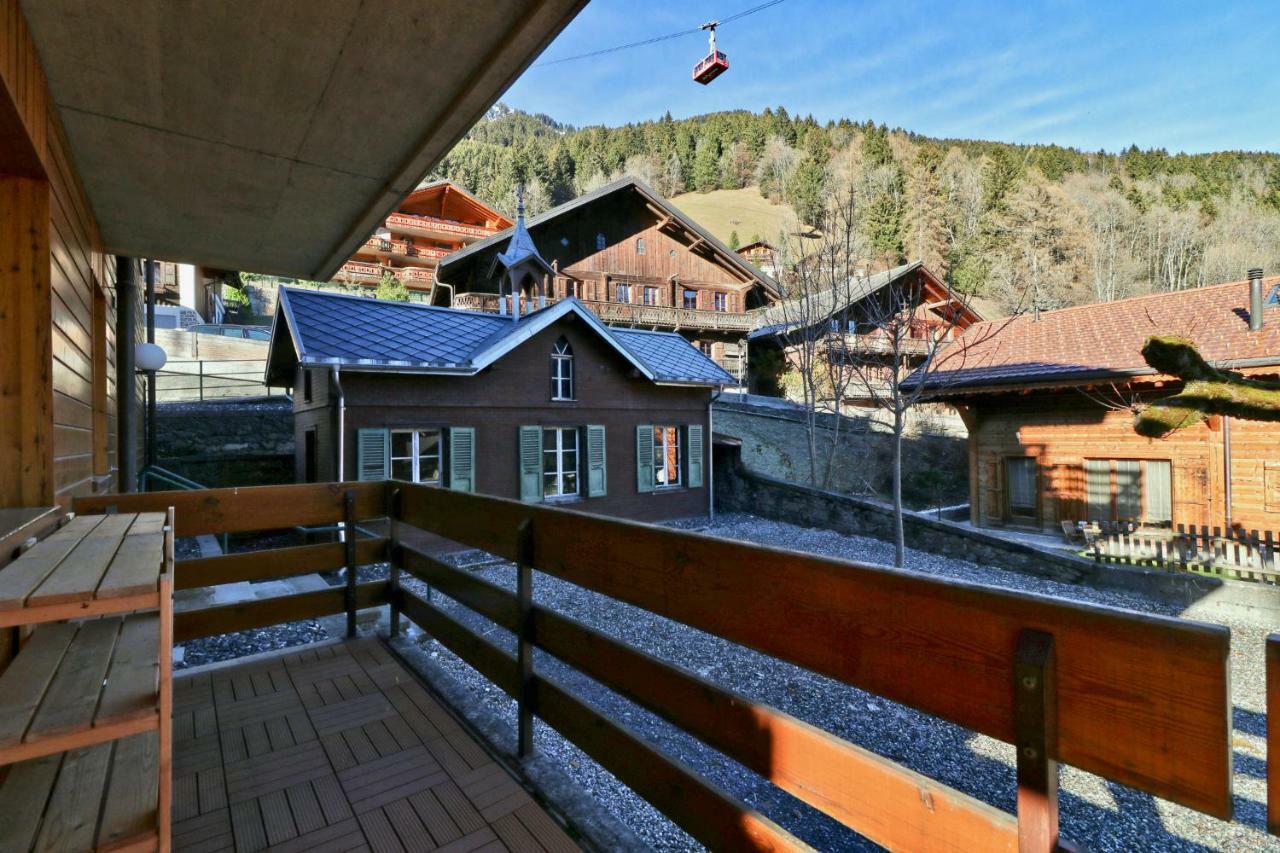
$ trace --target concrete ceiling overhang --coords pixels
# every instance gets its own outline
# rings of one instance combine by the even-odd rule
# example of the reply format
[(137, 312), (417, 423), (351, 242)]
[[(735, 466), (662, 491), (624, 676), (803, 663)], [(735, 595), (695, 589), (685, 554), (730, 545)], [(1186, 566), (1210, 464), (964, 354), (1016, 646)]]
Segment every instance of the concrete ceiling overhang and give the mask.
[(75, 0), (21, 0), (77, 169), (109, 252), (319, 280), (327, 280), (578, 12), (587, 0), (270, 0), (132, 0), (110, 4)]

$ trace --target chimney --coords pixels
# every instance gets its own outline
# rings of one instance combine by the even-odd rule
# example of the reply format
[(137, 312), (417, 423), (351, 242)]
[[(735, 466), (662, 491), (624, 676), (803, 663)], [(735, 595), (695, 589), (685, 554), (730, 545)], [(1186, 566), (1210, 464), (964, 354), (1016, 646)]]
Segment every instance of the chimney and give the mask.
[(1263, 269), (1259, 268), (1253, 268), (1248, 271), (1250, 290), (1249, 325), (1250, 331), (1260, 331), (1263, 324), (1263, 307), (1262, 284)]

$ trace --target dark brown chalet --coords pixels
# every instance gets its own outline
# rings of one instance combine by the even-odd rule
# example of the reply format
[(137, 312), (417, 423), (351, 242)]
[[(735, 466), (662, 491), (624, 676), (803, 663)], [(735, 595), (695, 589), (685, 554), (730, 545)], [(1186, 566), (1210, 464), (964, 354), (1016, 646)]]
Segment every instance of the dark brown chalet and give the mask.
[[(1193, 339), (1209, 362), (1256, 377), (1280, 375), (1280, 280), (1280, 276), (1142, 297), (975, 324), (939, 357), (932, 395), (960, 407), (969, 429), (971, 512), (974, 525), (1059, 529), (1061, 523), (1089, 520), (1280, 529), (1280, 424), (1216, 417), (1158, 440), (1136, 434), (1133, 424), (1133, 406), (1179, 391), (1181, 381), (1157, 374), (1143, 362), (1141, 349), (1148, 335), (1176, 333)], [(1263, 297), (1257, 329), (1251, 328), (1251, 289), (1255, 284)]]
[[(547, 302), (573, 296), (609, 325), (678, 332), (740, 379), (745, 369), (745, 338), (758, 320), (754, 310), (775, 302), (779, 293), (775, 281), (742, 258), (638, 179), (624, 178), (529, 219), (528, 228), (538, 251), (550, 266)], [(498, 312), (499, 278), (496, 256), (511, 241), (512, 228), (453, 253), (439, 264), (436, 303), (443, 304), (452, 298), (452, 307)], [(527, 299), (535, 296), (532, 283), (524, 292)]]
[(569, 503), (586, 511), (646, 520), (706, 514), (710, 499), (709, 444), (711, 395), (733, 379), (677, 334), (605, 327), (575, 299), (517, 317), (285, 288), (281, 293), (266, 374), (278, 385), (293, 385), (298, 479), (303, 482), (395, 479), (530, 501)]

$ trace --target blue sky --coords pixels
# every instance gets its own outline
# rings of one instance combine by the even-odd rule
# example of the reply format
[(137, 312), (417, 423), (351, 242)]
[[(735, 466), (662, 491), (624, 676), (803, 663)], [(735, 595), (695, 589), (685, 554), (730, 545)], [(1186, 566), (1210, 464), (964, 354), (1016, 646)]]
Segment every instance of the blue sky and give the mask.
[[(676, 118), (732, 108), (757, 110), (781, 104), (794, 114), (812, 114), (821, 121), (833, 118), (871, 119), (931, 136), (1061, 144), (1091, 150), (1138, 146), (1192, 152), (1234, 149), (1280, 151), (1280, 2), (1090, 0), (1086, 2), (943, 2), (938, 0), (787, 1), (723, 27), (717, 38), (730, 60), (730, 70), (706, 88), (690, 81), (691, 66), (707, 51), (705, 33), (591, 59), (530, 68), (502, 99), (509, 105), (578, 125), (622, 123), (658, 117), (668, 109)], [(758, 5), (762, 0), (669, 1), (593, 0), (541, 57), (549, 60), (686, 29)]]

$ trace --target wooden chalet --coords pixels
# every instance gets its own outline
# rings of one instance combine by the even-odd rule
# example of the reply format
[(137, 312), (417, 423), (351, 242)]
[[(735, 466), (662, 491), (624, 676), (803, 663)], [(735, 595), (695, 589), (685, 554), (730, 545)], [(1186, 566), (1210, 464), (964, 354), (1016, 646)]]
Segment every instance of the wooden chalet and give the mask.
[(333, 281), (346, 285), (363, 285), (375, 289), (387, 272), (406, 286), (413, 298), (430, 301), (437, 266), (444, 257), (470, 244), (487, 238), (512, 225), (510, 220), (460, 187), (445, 179), (424, 185), (407, 196), (339, 270)]
[(974, 525), (1058, 530), (1062, 522), (1123, 521), (1154, 525), (1205, 525), (1280, 531), (1280, 424), (1217, 417), (1159, 440), (1142, 437), (1133, 430), (1134, 407), (1180, 390), (1181, 382), (1149, 369), (1139, 351), (1152, 334), (1182, 334), (1194, 340), (1207, 360), (1252, 376), (1280, 376), (1280, 276), (1258, 283), (1266, 294), (1260, 331), (1250, 329), (1250, 281), (1244, 281), (1014, 317), (972, 325), (940, 359), (930, 395), (959, 407), (969, 427), (971, 517)]
[[(680, 333), (740, 379), (745, 373), (745, 337), (755, 325), (755, 311), (779, 298), (777, 284), (639, 180), (628, 176), (529, 219), (528, 229), (539, 253), (551, 267), (546, 294), (548, 302), (575, 296), (606, 324)], [(464, 309), (499, 311), (499, 281), (494, 260), (512, 234), (506, 231), (475, 243), (441, 261), (437, 274), (442, 285), (436, 302)], [(525, 298), (534, 288), (530, 280)], [(445, 294), (452, 287), (452, 302)]]
[[(748, 337), (753, 361), (752, 378), (761, 393), (776, 392), (776, 368), (767, 365), (771, 353), (782, 354), (774, 363), (785, 369), (795, 369), (799, 360), (797, 350), (803, 341), (818, 338), (818, 357), (842, 360), (851, 355), (872, 363), (864, 369), (868, 379), (849, 382), (840, 401), (828, 400), (831, 407), (864, 407), (872, 405), (873, 393), (883, 393), (889, 383), (905, 376), (941, 345), (982, 319), (972, 305), (954, 292), (921, 262), (913, 262), (850, 281), (849, 286), (788, 298), (764, 310), (759, 326)], [(908, 315), (908, 337), (893, 344), (883, 330), (892, 309)], [(894, 346), (902, 363), (894, 364)], [(842, 365), (832, 364), (833, 372)]]
[(740, 256), (769, 276), (777, 280), (781, 273), (779, 262), (779, 249), (766, 241), (756, 241), (740, 247), (736, 251)]
[(299, 482), (393, 479), (571, 507), (590, 512), (648, 520), (703, 515), (710, 511), (710, 405), (713, 392), (735, 380), (677, 334), (605, 326), (575, 298), (517, 317), (284, 288), (267, 366), (267, 382), (293, 388)]
[[(137, 257), (328, 281), (581, 7), (577, 0), (492, 4), (382, 0), (281, 10), (278, 4), (106, 3), (0, 0), (0, 812), (0, 850), (564, 850), (605, 846), (527, 769), (536, 725), (555, 730), (711, 850), (806, 850), (784, 825), (797, 809), (762, 814), (593, 703), (546, 665), (548, 655), (651, 712), (839, 824), (886, 849), (974, 851), (1059, 850), (1057, 762), (1220, 818), (1234, 813), (1228, 628), (1076, 603), (707, 537), (697, 533), (395, 478), (367, 480), (205, 490), (135, 493)], [(757, 701), (551, 608), (533, 590), (553, 576), (1016, 746), (1016, 816)], [(345, 617), (339, 637), (211, 667), (172, 672), (172, 644), (333, 615)], [(451, 706), (409, 623), (516, 700), (514, 747), (476, 732), (466, 702)], [(614, 382), (629, 362), (575, 303), (559, 309), (583, 385)], [(268, 598), (175, 607), (175, 594), (338, 570), (343, 584)], [(769, 288), (706, 242), (686, 246), (689, 269), (707, 263), (708, 292), (763, 302)], [(514, 563), (512, 589), (459, 569), (414, 545), (420, 531)], [(556, 341), (539, 338), (553, 323), (489, 366), (495, 383), (525, 355), (547, 388)], [(228, 553), (179, 559), (178, 538), (227, 536)], [(669, 224), (645, 233), (654, 247), (688, 237)], [(1273, 819), (1280, 811), (1280, 761), (1268, 766)], [(483, 630), (440, 603), (443, 595), (475, 614)], [(386, 628), (360, 629), (360, 613), (386, 614)], [(304, 369), (323, 370), (308, 348), (295, 352)], [(338, 540), (297, 532), (342, 527)], [(630, 477), (609, 467), (610, 494)], [(1267, 658), (1280, 679), (1280, 641)]]

